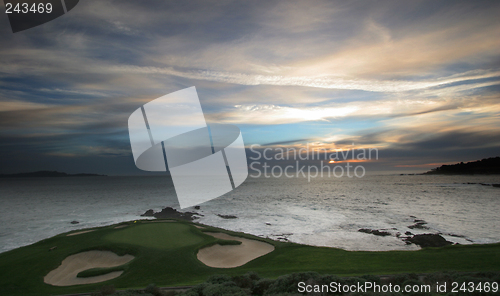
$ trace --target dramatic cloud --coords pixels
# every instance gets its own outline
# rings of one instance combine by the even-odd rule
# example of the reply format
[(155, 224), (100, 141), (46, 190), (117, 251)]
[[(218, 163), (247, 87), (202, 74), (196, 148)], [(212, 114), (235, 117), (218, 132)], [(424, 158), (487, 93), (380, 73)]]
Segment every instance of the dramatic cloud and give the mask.
[(248, 1), (171, 1), (91, 0), (82, 2), (70, 13), (44, 25), (14, 34), (10, 30), (5, 14), (0, 24), (0, 157), (11, 165), (1, 167), (6, 172), (13, 170), (54, 169), (78, 171), (78, 167), (90, 169), (94, 163), (96, 172), (137, 173), (130, 156), (126, 121), (131, 112), (146, 102), (168, 93), (195, 85), (208, 121), (233, 123), (240, 126), (247, 144), (302, 145), (307, 141), (335, 149), (343, 149), (353, 144), (380, 148), (380, 165), (385, 168), (418, 167), (432, 163), (459, 161), (492, 156), (500, 146), (497, 131), (500, 127), (500, 3), (493, 1), (456, 1), (452, 2), (418, 1), (405, 2), (395, 1), (369, 2), (361, 1)]

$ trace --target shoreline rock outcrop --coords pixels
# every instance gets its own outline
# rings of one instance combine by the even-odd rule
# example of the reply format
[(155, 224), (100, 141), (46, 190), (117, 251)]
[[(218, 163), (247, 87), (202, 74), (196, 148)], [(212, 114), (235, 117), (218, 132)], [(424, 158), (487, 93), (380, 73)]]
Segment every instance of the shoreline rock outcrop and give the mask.
[(199, 218), (195, 216), (202, 216), (201, 214), (194, 212), (180, 212), (175, 209), (170, 207), (166, 207), (160, 212), (155, 212), (151, 209), (148, 210), (143, 214), (139, 216), (146, 217), (154, 217), (158, 219), (181, 219), (191, 221), (192, 221)]
[(438, 234), (418, 234), (411, 237), (405, 238), (404, 241), (418, 245), (423, 248), (430, 247), (442, 247), (453, 244), (453, 243), (448, 241), (440, 235)]

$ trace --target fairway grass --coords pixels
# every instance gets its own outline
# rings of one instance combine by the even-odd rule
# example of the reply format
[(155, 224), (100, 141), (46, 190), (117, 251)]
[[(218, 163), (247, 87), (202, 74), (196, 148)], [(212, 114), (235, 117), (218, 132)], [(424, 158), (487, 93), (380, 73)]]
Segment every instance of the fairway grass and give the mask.
[[(23, 247), (0, 254), (0, 295), (4, 296), (13, 295), (36, 296), (76, 293), (93, 291), (104, 285), (114, 285), (117, 289), (134, 288), (143, 288), (152, 283), (161, 286), (176, 286), (197, 284), (206, 280), (210, 275), (219, 274), (238, 275), (253, 271), (264, 277), (272, 278), (293, 272), (314, 271), (324, 274), (349, 275), (377, 274), (418, 273), (446, 271), (500, 271), (500, 244), (476, 245), (456, 245), (440, 248), (431, 248), (415, 251), (360, 252), (321, 247), (317, 247), (273, 241), (241, 233), (232, 232), (208, 226), (201, 230), (190, 222), (182, 221), (167, 223), (156, 223), (146, 220), (135, 223), (130, 222), (127, 227), (115, 229), (116, 225), (99, 228), (94, 231), (72, 236), (60, 235)], [(127, 254), (135, 256), (135, 259), (119, 267), (124, 273), (117, 278), (101, 283), (64, 287), (56, 287), (44, 283), (43, 278), (52, 270), (58, 267), (66, 257), (88, 250), (104, 250), (111, 251), (121, 256)], [(214, 268), (206, 266), (195, 257), (199, 249), (219, 242), (223, 244), (229, 243), (206, 234), (202, 231), (221, 232), (236, 236), (263, 241), (274, 245), (275, 250), (242, 266), (234, 268)], [(101, 269), (83, 272), (78, 276), (91, 276), (118, 269), (114, 268), (109, 270)]]

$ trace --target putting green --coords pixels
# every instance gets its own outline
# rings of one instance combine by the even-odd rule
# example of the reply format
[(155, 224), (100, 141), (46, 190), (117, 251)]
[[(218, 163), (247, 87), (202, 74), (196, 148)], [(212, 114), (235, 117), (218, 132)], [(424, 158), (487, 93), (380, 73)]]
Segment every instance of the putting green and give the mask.
[(197, 244), (203, 242), (204, 238), (199, 234), (192, 232), (192, 227), (185, 224), (175, 223), (147, 223), (121, 229), (104, 237), (103, 239), (112, 243), (125, 244), (133, 245), (156, 249), (174, 249)]

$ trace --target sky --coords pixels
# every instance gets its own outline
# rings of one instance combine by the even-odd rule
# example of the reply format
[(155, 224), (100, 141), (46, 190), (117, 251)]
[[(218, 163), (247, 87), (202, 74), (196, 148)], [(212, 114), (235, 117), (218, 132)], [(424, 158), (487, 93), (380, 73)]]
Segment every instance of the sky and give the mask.
[(174, 1), (82, 0), (72, 11), (50, 22), (22, 32), (12, 33), (6, 14), (0, 14), (0, 174), (47, 170), (124, 175), (142, 174), (133, 162), (126, 122), (132, 112), (153, 99), (195, 85), (207, 121), (234, 124), (240, 128), (247, 148), (254, 144), (270, 147), (297, 148), (308, 146), (336, 150), (375, 148), (379, 150), (379, 159), (369, 162), (373, 171), (425, 171), (442, 164), (471, 161), (500, 155), (500, 11), (499, 1)]

